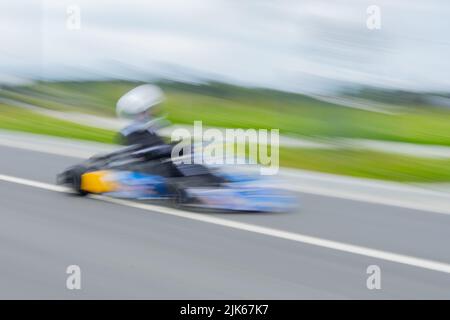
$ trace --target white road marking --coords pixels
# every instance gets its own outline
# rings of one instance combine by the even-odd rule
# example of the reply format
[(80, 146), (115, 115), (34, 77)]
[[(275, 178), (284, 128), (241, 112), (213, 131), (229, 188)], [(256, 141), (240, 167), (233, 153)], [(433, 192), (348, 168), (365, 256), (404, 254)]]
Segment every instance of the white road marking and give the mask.
[(5, 175), (0, 174), (0, 180), (13, 183), (24, 185), (37, 188), (58, 192), (68, 192), (69, 190), (68, 188), (61, 186), (31, 180)]
[[(103, 201), (144, 210), (155, 212), (212, 224), (244, 231), (246, 231), (273, 237), (339, 251), (407, 265), (439, 272), (450, 273), (450, 264), (431, 260), (425, 259), (379, 250), (369, 248), (305, 235), (246, 223), (229, 220), (198, 213), (184, 211), (171, 208), (119, 199), (111, 198), (99, 195), (92, 195), (91, 198), (97, 199)], [(0, 180), (46, 190), (60, 192), (67, 192), (67, 188), (46, 183), (0, 174)]]

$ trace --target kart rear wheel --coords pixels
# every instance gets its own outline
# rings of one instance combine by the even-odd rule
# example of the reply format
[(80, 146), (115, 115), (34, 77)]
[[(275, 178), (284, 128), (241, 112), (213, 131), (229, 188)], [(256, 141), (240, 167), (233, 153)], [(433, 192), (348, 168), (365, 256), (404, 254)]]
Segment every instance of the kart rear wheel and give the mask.
[(180, 188), (178, 188), (177, 191), (175, 198), (176, 206), (180, 207), (187, 203), (188, 201), (188, 197), (186, 191)]
[(172, 202), (175, 207), (181, 207), (188, 202), (188, 197), (186, 192), (180, 185), (176, 184), (170, 184), (169, 186), (169, 190), (172, 195)]

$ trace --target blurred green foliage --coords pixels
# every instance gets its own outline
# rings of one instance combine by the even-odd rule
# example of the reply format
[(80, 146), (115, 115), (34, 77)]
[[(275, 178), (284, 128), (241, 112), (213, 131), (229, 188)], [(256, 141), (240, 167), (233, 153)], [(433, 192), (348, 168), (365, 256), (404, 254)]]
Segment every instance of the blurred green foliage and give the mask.
[(416, 157), (363, 150), (347, 149), (296, 149), (280, 148), (280, 162), (281, 166), (289, 167), (335, 174), (375, 179), (386, 180), (401, 182), (450, 182), (450, 159), (435, 159)]
[[(170, 82), (158, 83), (167, 92), (167, 101), (165, 107), (169, 119), (175, 123), (192, 124), (194, 120), (202, 120), (204, 125), (228, 127), (255, 128), (279, 128), (281, 134), (317, 138), (331, 138), (335, 137), (372, 139), (427, 144), (450, 145), (450, 110), (439, 109), (423, 105), (412, 105), (402, 113), (392, 115), (344, 107), (317, 100), (303, 95), (264, 89), (239, 87), (220, 83), (211, 83), (199, 85)], [(95, 81), (91, 82), (39, 82), (32, 85), (17, 87), (8, 87), (1, 91), (0, 95), (47, 108), (62, 110), (77, 110), (90, 113), (114, 116), (114, 107), (119, 97), (140, 83), (120, 81)]]
[(18, 131), (55, 136), (59, 137), (93, 141), (107, 143), (114, 143), (116, 137), (116, 133), (112, 131), (81, 125), (67, 121), (60, 120), (50, 117), (38, 114), (27, 110), (0, 104), (0, 129), (4, 129)]
[[(339, 137), (374, 139), (429, 144), (450, 145), (450, 112), (446, 110), (415, 104), (405, 109), (404, 113), (392, 115), (348, 108), (321, 101), (302, 95), (271, 90), (244, 88), (218, 83), (198, 85), (164, 82), (159, 84), (167, 94), (165, 109), (171, 122), (192, 125), (194, 120), (202, 120), (204, 125), (237, 128), (279, 128), (281, 134), (324, 139)], [(282, 166), (353, 176), (407, 182), (450, 182), (450, 159), (432, 159), (361, 150), (336, 148), (331, 149), (280, 148), (280, 161)], [(71, 111), (75, 110), (100, 115), (115, 116), (114, 110), (115, 104), (119, 97), (140, 83), (118, 81), (94, 82), (61, 82), (47, 83), (41, 82), (25, 86), (7, 87), (0, 91), (0, 96), (51, 109)], [(56, 119), (25, 110), (0, 104), (0, 128), (109, 143), (113, 143), (115, 135), (112, 131), (90, 127)]]
[[(450, 159), (430, 159), (359, 150), (343, 149), (280, 148), (280, 162), (281, 166), (359, 177), (405, 182), (450, 182)], [(114, 143), (116, 132), (76, 124), (42, 115), (26, 110), (0, 104), (0, 128), (61, 137), (107, 143)]]

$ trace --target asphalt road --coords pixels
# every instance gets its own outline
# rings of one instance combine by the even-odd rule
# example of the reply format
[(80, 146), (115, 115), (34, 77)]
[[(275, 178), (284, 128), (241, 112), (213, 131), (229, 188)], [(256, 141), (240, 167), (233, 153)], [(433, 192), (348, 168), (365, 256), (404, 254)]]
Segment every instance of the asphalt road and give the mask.
[[(83, 299), (87, 298), (204, 299), (342, 299), (450, 298), (450, 274), (404, 264), (228, 227), (87, 198), (80, 198), (52, 191), (0, 180), (0, 298)], [(298, 193), (301, 205), (296, 212), (281, 214), (204, 214), (215, 217), (301, 234), (450, 264), (450, 215), (330, 197)], [(0, 146), (0, 174), (54, 184), (56, 173), (80, 159), (57, 155)], [(80, 265), (82, 276), (82, 290), (67, 290), (66, 285), (66, 268), (70, 265)], [(368, 265), (378, 265), (381, 270), (381, 290), (369, 290), (366, 286)]]

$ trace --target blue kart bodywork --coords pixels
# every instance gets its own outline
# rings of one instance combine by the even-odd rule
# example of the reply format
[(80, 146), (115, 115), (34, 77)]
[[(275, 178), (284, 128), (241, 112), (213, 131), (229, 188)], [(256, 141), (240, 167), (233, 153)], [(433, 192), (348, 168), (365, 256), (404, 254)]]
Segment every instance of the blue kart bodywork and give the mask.
[[(273, 188), (257, 186), (261, 179), (245, 174), (227, 174), (223, 173), (222, 176), (226, 179), (227, 183), (219, 187), (192, 187), (188, 186), (182, 189), (184, 201), (183, 206), (209, 209), (214, 210), (255, 212), (283, 212), (288, 211), (297, 205), (295, 198), (290, 195)], [(168, 179), (164, 177), (160, 176), (129, 171), (117, 171), (112, 175), (112, 179), (120, 185), (120, 190), (112, 192), (104, 193), (108, 196), (141, 200), (147, 200), (170, 199), (177, 196)]]

